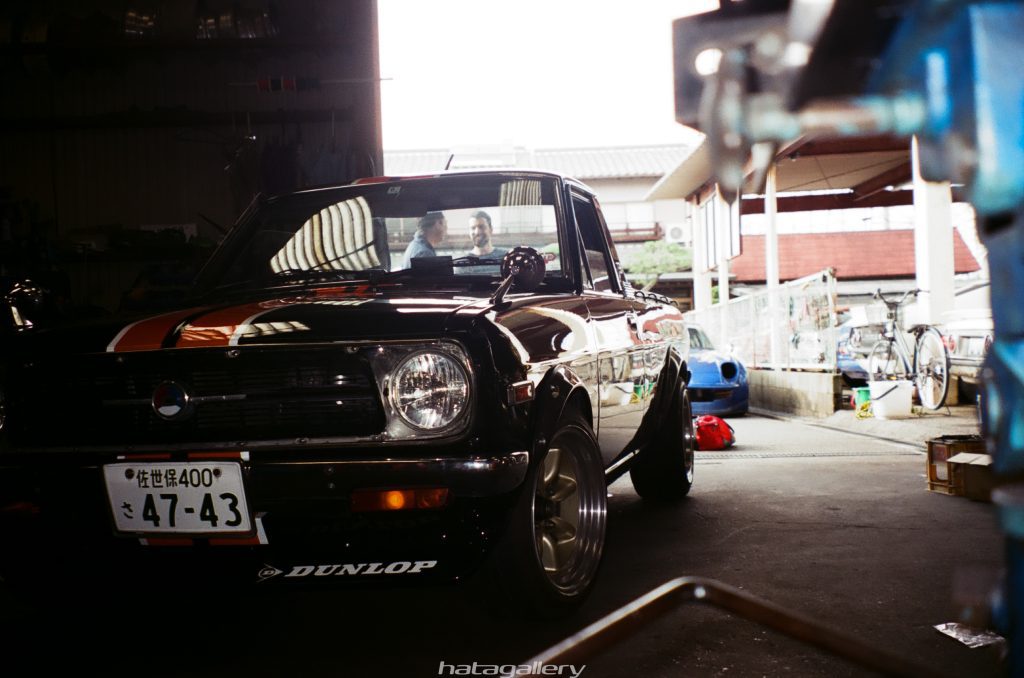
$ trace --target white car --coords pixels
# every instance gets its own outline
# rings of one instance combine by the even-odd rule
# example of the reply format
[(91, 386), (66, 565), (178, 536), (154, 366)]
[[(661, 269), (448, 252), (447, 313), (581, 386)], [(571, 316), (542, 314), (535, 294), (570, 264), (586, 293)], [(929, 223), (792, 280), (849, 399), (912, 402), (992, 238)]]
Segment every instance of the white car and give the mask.
[(991, 315), (979, 312), (976, 317), (964, 317), (944, 323), (939, 327), (950, 355), (950, 370), (951, 376), (958, 378), (963, 382), (974, 385), (978, 382), (981, 366), (993, 340), (993, 327)]
[(943, 321), (938, 326), (950, 355), (950, 376), (955, 378), (960, 386), (967, 385), (966, 392), (960, 395), (973, 399), (974, 389), (978, 383), (983, 362), (993, 340), (993, 325), (989, 293), (989, 280), (978, 280), (956, 290), (956, 302), (957, 310), (944, 314)]

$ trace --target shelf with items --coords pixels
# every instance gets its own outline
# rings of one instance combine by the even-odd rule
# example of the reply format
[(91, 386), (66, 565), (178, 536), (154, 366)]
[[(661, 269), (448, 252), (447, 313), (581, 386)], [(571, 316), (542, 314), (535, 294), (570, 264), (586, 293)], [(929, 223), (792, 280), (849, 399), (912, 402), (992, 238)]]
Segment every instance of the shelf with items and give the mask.
[(130, 54), (189, 52), (202, 52), (206, 53), (227, 52), (269, 51), (279, 53), (326, 52), (347, 51), (350, 47), (348, 41), (317, 36), (306, 38), (222, 38), (200, 39), (136, 38), (33, 42), (24, 42), (0, 46), (0, 56), (22, 56), (56, 54), (75, 56), (94, 54), (109, 54), (115, 56)]
[(86, 115), (16, 117), (0, 116), (0, 129), (7, 133), (33, 132), (67, 130), (134, 129), (155, 128), (230, 126), (305, 123), (330, 123), (352, 119), (351, 109), (296, 109), (212, 111), (203, 111), (182, 107), (149, 110), (135, 109)]

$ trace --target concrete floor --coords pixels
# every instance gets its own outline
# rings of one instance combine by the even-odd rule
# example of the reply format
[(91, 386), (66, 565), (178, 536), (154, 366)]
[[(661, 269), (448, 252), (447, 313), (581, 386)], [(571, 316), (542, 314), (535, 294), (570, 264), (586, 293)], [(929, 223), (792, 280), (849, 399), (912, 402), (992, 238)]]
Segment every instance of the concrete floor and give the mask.
[[(981, 430), (977, 405), (957, 405), (944, 407), (937, 411), (927, 410), (915, 404), (912, 416), (898, 419), (883, 419), (872, 416), (860, 418), (852, 408), (847, 406), (823, 418), (797, 417), (762, 411), (757, 414), (793, 421), (828, 429), (832, 429), (875, 438), (885, 441), (902, 442), (925, 449), (927, 441), (938, 436), (976, 434)], [(845, 406), (851, 391), (846, 390)]]
[[(961, 576), (973, 582), (994, 579), (1001, 564), (1001, 543), (991, 505), (928, 492), (924, 480), (924, 455), (910, 447), (786, 421), (749, 418), (733, 421), (739, 445), (729, 452), (701, 454), (698, 464), (699, 486), (683, 512), (657, 512), (630, 500), (629, 487), (621, 487), (622, 498), (614, 503), (616, 515), (645, 514), (644, 524), (626, 535), (615, 535), (626, 544), (613, 550), (615, 562), (673, 530), (687, 546), (674, 550), (672, 566), (678, 573), (714, 578), (840, 629), (875, 645), (951, 675), (976, 676), (998, 675), (998, 649), (971, 650), (936, 632), (933, 625), (957, 620), (959, 611), (953, 603), (954, 581)], [(712, 610), (688, 606), (658, 623), (658, 634), (619, 654), (615, 661), (626, 667), (631, 661), (644, 666), (644, 676), (765, 675), (829, 676), (870, 674), (756, 626)]]
[[(678, 506), (658, 508), (645, 504), (634, 493), (627, 477), (611, 486), (610, 528), (605, 561), (595, 593), (575, 616), (553, 623), (529, 623), (486, 616), (464, 587), (411, 590), (364, 591), (267, 589), (252, 595), (200, 596), (167, 580), (144, 590), (92, 591), (93, 597), (27, 605), (0, 589), (5, 665), (30, 667), (4, 675), (37, 675), (69, 659), (79, 667), (102, 668), (104, 675), (231, 676), (437, 676), (440, 663), (517, 664), (670, 579), (686, 575), (714, 578), (952, 676), (999, 676), (998, 648), (971, 649), (937, 632), (932, 626), (957, 620), (958, 608), (952, 601), (956, 577), (972, 585), (993, 577), (1001, 565), (1001, 539), (990, 505), (926, 491), (921, 448), (786, 420), (752, 416), (732, 421), (739, 442), (733, 450), (699, 454), (693, 495)], [(688, 605), (669, 613), (641, 632), (589, 658), (582, 676), (858, 676), (875, 674), (761, 627), (706, 607)], [(105, 617), (112, 613), (116, 622), (103, 622), (97, 612), (97, 594)]]

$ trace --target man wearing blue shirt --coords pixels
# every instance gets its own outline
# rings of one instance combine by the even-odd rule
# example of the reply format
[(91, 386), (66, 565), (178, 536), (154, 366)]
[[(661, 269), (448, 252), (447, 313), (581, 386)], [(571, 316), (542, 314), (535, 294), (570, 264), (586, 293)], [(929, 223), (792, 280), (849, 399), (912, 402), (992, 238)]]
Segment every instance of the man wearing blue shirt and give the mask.
[(419, 220), (416, 234), (406, 249), (403, 258), (402, 268), (410, 268), (412, 258), (437, 256), (435, 249), (444, 239), (447, 233), (447, 222), (445, 216), (442, 212), (429, 212)]

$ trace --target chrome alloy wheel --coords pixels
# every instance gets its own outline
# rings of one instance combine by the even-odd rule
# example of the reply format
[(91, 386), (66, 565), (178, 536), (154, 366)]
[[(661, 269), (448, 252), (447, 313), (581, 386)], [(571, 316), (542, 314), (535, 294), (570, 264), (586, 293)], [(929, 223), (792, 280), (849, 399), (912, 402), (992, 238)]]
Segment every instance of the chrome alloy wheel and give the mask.
[(533, 511), (534, 534), (538, 558), (550, 583), (563, 594), (572, 595), (586, 588), (594, 577), (602, 554), (606, 522), (606, 490), (603, 475), (599, 469), (590, 468), (582, 452), (590, 442), (582, 432), (572, 427), (566, 427), (556, 434), (537, 474)]

